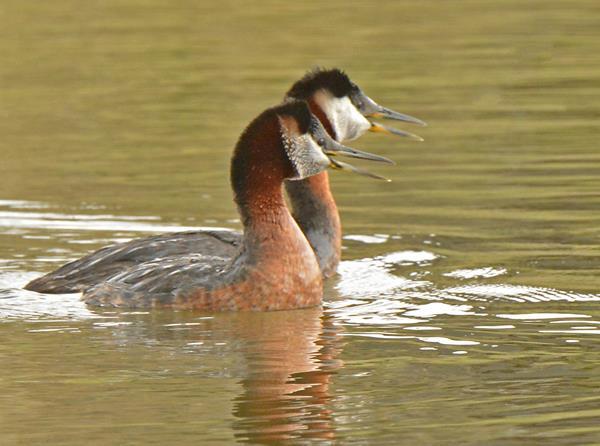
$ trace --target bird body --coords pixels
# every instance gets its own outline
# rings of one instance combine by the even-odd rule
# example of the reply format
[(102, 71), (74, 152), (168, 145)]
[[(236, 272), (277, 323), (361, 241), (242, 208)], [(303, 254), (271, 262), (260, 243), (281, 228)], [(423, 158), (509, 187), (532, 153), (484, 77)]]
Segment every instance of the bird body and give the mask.
[(330, 137), (304, 101), (291, 101), (267, 110), (253, 120), (242, 134), (235, 148), (231, 163), (231, 185), (244, 229), (239, 251), (232, 260), (215, 253), (191, 253), (142, 263), (83, 291), (83, 301), (93, 305), (133, 308), (146, 307), (163, 307), (215, 311), (264, 311), (301, 308), (319, 305), (322, 297), (322, 275), (314, 252), (286, 205), (283, 193), (283, 182), (287, 179), (301, 179), (320, 173), (332, 164), (326, 153), (346, 154), (376, 160), (381, 158), (343, 146)]
[[(240, 290), (245, 287), (223, 272), (227, 264), (245, 264), (244, 272), (236, 273), (267, 285), (271, 276), (269, 262), (263, 262), (260, 271), (249, 267), (255, 259), (249, 240), (253, 239), (276, 258), (277, 246), (270, 243), (274, 237), (257, 232), (253, 225), (244, 222), (244, 236), (238, 232), (225, 230), (199, 230), (158, 235), (106, 247), (65, 265), (56, 270), (29, 283), (26, 289), (49, 293), (61, 293), (94, 290), (87, 298), (90, 303), (103, 304), (101, 296), (114, 295), (121, 282), (129, 284), (125, 301), (131, 304), (143, 298), (134, 296), (136, 287), (155, 290), (157, 296), (166, 291), (164, 297), (155, 297), (153, 306), (167, 305), (180, 308), (197, 308), (214, 309), (210, 306), (223, 300), (205, 291), (190, 293), (180, 293), (176, 299), (168, 293), (169, 282), (186, 281), (191, 284), (201, 284), (204, 276), (218, 277), (223, 284)], [(292, 207), (293, 225), (286, 219), (289, 215), (281, 193), (281, 187), (267, 188), (263, 178), (270, 178), (271, 172), (264, 172), (260, 184), (256, 183), (258, 176), (244, 176), (244, 185), (236, 191), (236, 199), (243, 218), (247, 210), (244, 204), (249, 191), (261, 191), (253, 202), (254, 209), (279, 210), (265, 214), (272, 216), (273, 222), (262, 217), (264, 231), (271, 224), (284, 229), (288, 239), (277, 240), (283, 246), (292, 247), (304, 257), (308, 255), (303, 244), (298, 245), (289, 238), (296, 239), (298, 235), (291, 227), (301, 230), (309, 244), (311, 256), (316, 256), (321, 276), (330, 277), (335, 273), (341, 254), (341, 225), (338, 210), (329, 185), (328, 173), (321, 169), (285, 180), (285, 187)], [(354, 139), (375, 126), (365, 118), (373, 110), (360, 111), (359, 107), (371, 100), (343, 73), (336, 69), (311, 72), (294, 84), (287, 94), (283, 106), (304, 99), (329, 136), (336, 140)], [(276, 146), (267, 136), (279, 131), (274, 120), (267, 132), (254, 132), (252, 144), (263, 162), (255, 163), (251, 169), (265, 170), (267, 165), (264, 161), (274, 155), (264, 148)], [(310, 299), (304, 302), (292, 293), (299, 284), (282, 284), (280, 292), (282, 305), (308, 306)], [(237, 302), (231, 301), (223, 305), (233, 309), (265, 309), (266, 302), (257, 307), (249, 301)], [(290, 259), (282, 261), (287, 269), (311, 270), (298, 259)], [(162, 275), (148, 271), (149, 265), (160, 265), (171, 274), (166, 281)], [(235, 151), (240, 159), (245, 159), (246, 153), (238, 151), (242, 138)], [(235, 191), (235, 173), (232, 167), (232, 182)], [(311, 281), (308, 287), (320, 287), (317, 282)], [(280, 142), (286, 153), (286, 142), (284, 137)], [(375, 131), (390, 130), (381, 126)]]

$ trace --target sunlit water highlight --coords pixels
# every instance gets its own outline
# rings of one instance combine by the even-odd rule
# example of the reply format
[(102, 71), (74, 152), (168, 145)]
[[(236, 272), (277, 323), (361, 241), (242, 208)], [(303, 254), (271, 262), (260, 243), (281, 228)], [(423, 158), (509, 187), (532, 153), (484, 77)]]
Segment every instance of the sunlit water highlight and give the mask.
[[(339, 337), (416, 343), (420, 351), (459, 355), (473, 354), (484, 359), (492, 351), (513, 345), (511, 332), (521, 337), (536, 333), (537, 342), (546, 345), (561, 342), (581, 344), (600, 332), (598, 324), (581, 304), (600, 301), (600, 295), (498, 283), (486, 284), (485, 279), (505, 274), (507, 269), (490, 267), (456, 270), (441, 275), (458, 280), (458, 284), (439, 287), (431, 280), (413, 280), (410, 276), (427, 277), (426, 271), (441, 257), (432, 252), (424, 251), (395, 251), (369, 258), (343, 261), (339, 269), (339, 276), (330, 282), (331, 290), (324, 303), (324, 314), (333, 325), (339, 327)], [(149, 322), (144, 317), (148, 312), (117, 312), (89, 307), (82, 303), (79, 294), (45, 295), (20, 289), (23, 285), (40, 274), (21, 270), (24, 265), (60, 264), (73, 258), (79, 250), (61, 249), (59, 255), (50, 256), (48, 252), (34, 253), (26, 261), (19, 259), (2, 259), (2, 272), (0, 276), (0, 322), (19, 322), (27, 334), (80, 334), (90, 329), (117, 330), (128, 338)], [(48, 204), (4, 201), (0, 214), (6, 223), (0, 234), (32, 240), (60, 240), (63, 246), (77, 241), (83, 245), (125, 241), (128, 237), (92, 238), (97, 231), (142, 236), (148, 232), (199, 229), (162, 224), (157, 217), (142, 217), (38, 212), (52, 207)], [(363, 243), (377, 243), (385, 253), (385, 242), (391, 237), (357, 235), (346, 238)], [(200, 322), (162, 324), (166, 330), (195, 331)], [(559, 312), (540, 312), (538, 303), (557, 302), (570, 303)], [(561, 322), (572, 325), (563, 330), (549, 325)], [(467, 280), (477, 279), (478, 283), (459, 284)], [(395, 271), (397, 267), (405, 268), (403, 275)], [(436, 332), (435, 336), (421, 336), (427, 332)], [(136, 322), (129, 321), (132, 315), (136, 316)], [(203, 342), (184, 345), (204, 345)], [(497, 336), (489, 336), (492, 329)], [(581, 327), (581, 321), (590, 324)], [(65, 234), (64, 229), (74, 231)], [(137, 327), (135, 332), (126, 332)]]

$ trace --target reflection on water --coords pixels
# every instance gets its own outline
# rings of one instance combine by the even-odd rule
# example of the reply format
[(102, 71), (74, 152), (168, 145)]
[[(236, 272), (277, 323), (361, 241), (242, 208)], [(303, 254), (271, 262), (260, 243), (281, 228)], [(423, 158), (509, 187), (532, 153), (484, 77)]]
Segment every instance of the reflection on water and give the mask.
[(234, 414), (238, 419), (234, 426), (237, 438), (253, 444), (291, 439), (316, 440), (332, 440), (336, 439), (331, 404), (330, 382), (333, 373), (343, 365), (339, 357), (342, 348), (339, 335), (341, 327), (335, 325), (330, 317), (323, 317), (320, 308), (297, 312), (283, 312), (272, 317), (268, 315), (242, 316), (243, 324), (235, 324), (239, 331), (236, 335), (248, 343), (245, 350), (247, 373), (241, 383), (244, 390), (235, 401)]
[[(283, 444), (595, 444), (600, 436), (599, 386), (600, 212), (597, 137), (600, 96), (600, 14), (595, 0), (563, 1), (433, 2), (328, 2), (219, 4), (184, 0), (168, 7), (154, 0), (75, 3), (69, 0), (30, 4), (5, 0), (0, 9), (0, 297), (0, 436), (3, 444), (230, 444), (235, 442)], [(340, 275), (326, 283), (324, 308), (262, 315), (211, 315), (182, 312), (114, 312), (85, 307), (76, 295), (43, 295), (21, 290), (28, 280), (99, 247), (154, 233), (210, 226), (240, 229), (226, 176), (231, 149), (241, 129), (260, 110), (275, 103), (308, 66), (341, 66), (378, 102), (429, 121), (421, 144), (366, 134), (356, 146), (395, 159), (397, 166), (379, 168), (393, 182), (386, 185), (333, 172), (332, 180), (346, 234)]]

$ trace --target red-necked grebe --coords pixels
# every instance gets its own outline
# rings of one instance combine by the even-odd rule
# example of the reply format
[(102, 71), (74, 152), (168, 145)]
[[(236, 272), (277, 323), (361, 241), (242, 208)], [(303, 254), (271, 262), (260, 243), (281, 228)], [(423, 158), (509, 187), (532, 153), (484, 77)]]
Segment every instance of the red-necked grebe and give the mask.
[[(377, 123), (370, 122), (366, 117), (393, 119), (424, 126), (424, 122), (416, 118), (390, 110), (379, 105), (367, 96), (345, 73), (338, 69), (322, 70), (317, 69), (308, 73), (293, 85), (286, 95), (286, 99), (293, 98), (307, 101), (314, 115), (318, 117), (329, 134), (338, 141), (350, 141), (356, 139), (368, 131), (392, 134), (422, 141), (420, 137), (411, 133), (387, 127)], [(285, 185), (292, 209), (292, 214), (309, 241), (317, 256), (324, 278), (334, 275), (341, 258), (341, 246), (342, 230), (338, 210), (330, 188), (327, 171), (299, 181), (287, 181)]]
[[(109, 278), (135, 265), (163, 258), (194, 253), (215, 253), (224, 258), (233, 258), (241, 244), (241, 234), (233, 231), (211, 230), (201, 230), (163, 234), (106, 247), (68, 264), (29, 283), (26, 288), (30, 290), (48, 293), (65, 293), (82, 291)], [(318, 117), (326, 130), (336, 141), (353, 140), (368, 131), (394, 134), (420, 140), (418, 136), (403, 131), (390, 128), (369, 121), (365, 117), (385, 118), (425, 125), (421, 120), (379, 106), (371, 99), (339, 69), (311, 71), (293, 85), (284, 97), (286, 101), (295, 99), (307, 101), (314, 115)], [(342, 231), (337, 207), (329, 186), (328, 172), (323, 172), (299, 181), (286, 181), (286, 188), (292, 207), (293, 215), (315, 252), (324, 277), (333, 276), (340, 261)]]
[(85, 302), (94, 305), (132, 308), (149, 307), (164, 307), (216, 311), (260, 311), (302, 308), (320, 304), (322, 296), (322, 276), (315, 254), (285, 204), (282, 187), (284, 180), (301, 179), (320, 173), (335, 162), (327, 155), (342, 155), (379, 161), (383, 158), (343, 146), (330, 137), (304, 101), (291, 101), (265, 111), (249, 124), (242, 134), (235, 148), (231, 163), (231, 185), (244, 229), (240, 250), (233, 260), (211, 253), (190, 253), (139, 264), (85, 291), (82, 298)]

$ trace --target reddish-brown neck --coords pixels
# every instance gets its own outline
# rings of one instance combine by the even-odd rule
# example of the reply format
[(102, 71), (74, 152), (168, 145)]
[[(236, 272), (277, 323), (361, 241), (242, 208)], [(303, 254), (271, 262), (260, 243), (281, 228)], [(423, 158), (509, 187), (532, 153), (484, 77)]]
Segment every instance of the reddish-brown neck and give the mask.
[(333, 139), (337, 140), (337, 135), (333, 127), (326, 114), (315, 100), (312, 97), (308, 102), (309, 107), (311, 111), (320, 121), (328, 133)]
[(235, 199), (245, 227), (253, 220), (269, 219), (272, 214), (279, 214), (282, 210), (286, 210), (281, 188), (284, 178), (291, 176), (293, 170), (285, 155), (279, 133), (279, 124), (272, 120), (265, 123), (257, 129), (253, 129), (242, 136), (235, 149), (231, 164), (231, 181)]
[(282, 187), (283, 181), (294, 174), (291, 164), (287, 157), (281, 140), (279, 123), (275, 120), (269, 120), (258, 126), (253, 127), (243, 134), (234, 152), (231, 165), (231, 180), (235, 198), (241, 217), (244, 228), (244, 250), (248, 262), (275, 263), (277, 268), (283, 264), (282, 257), (290, 258), (305, 257), (308, 251), (308, 258), (302, 261), (302, 268), (308, 267), (303, 262), (315, 262), (315, 258), (306, 239), (291, 215), (285, 203)]
[(244, 227), (243, 245), (239, 255), (233, 262), (228, 277), (233, 288), (226, 293), (240, 296), (232, 305), (236, 308), (269, 309), (287, 309), (313, 306), (320, 303), (322, 296), (322, 277), (314, 252), (286, 207), (282, 189), (283, 179), (293, 176), (293, 170), (282, 145), (278, 123), (269, 121), (268, 125), (254, 126), (244, 133), (237, 146), (232, 160), (231, 177), (232, 185)]

